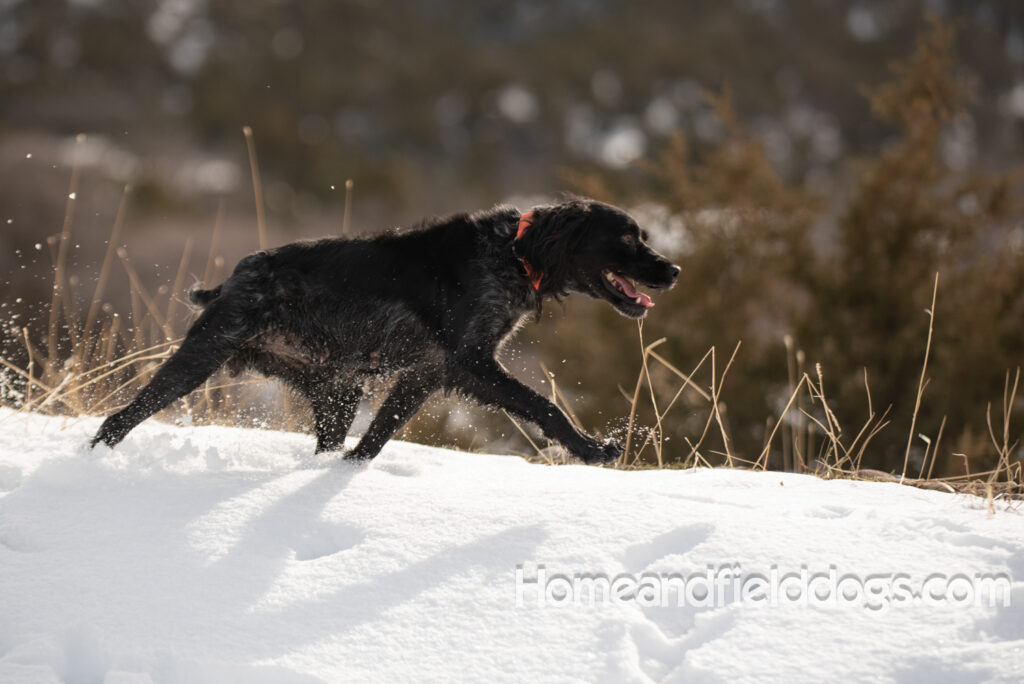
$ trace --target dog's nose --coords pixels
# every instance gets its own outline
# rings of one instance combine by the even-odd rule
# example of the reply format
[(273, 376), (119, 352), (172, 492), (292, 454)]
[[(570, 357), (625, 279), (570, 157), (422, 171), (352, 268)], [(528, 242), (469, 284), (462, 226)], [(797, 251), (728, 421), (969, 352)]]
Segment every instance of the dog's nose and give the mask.
[(674, 264), (671, 268), (671, 276), (673, 280), (677, 279), (681, 271), (680, 267)]

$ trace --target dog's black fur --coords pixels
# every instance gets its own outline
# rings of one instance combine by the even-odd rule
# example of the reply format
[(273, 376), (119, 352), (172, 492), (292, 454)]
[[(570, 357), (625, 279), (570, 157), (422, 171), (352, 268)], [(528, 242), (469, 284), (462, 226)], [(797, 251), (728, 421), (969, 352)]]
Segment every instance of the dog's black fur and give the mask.
[[(309, 399), (314, 413), (318, 452), (342, 447), (367, 382), (374, 378), (393, 378), (393, 389), (348, 459), (371, 459), (436, 390), (456, 391), (538, 425), (544, 434), (587, 463), (614, 461), (622, 451), (614, 441), (600, 442), (576, 429), (555, 405), (509, 375), (495, 359), (498, 350), (532, 311), (539, 314), (543, 299), (581, 292), (607, 301), (625, 317), (640, 318), (648, 312), (641, 298), (628, 296), (610, 283), (603, 272), (608, 270), (657, 290), (673, 286), (680, 269), (648, 247), (635, 221), (617, 208), (591, 200), (574, 199), (562, 203), (534, 208), (529, 229), (517, 240), (520, 212), (505, 205), (473, 215), (460, 214), (429, 223), (416, 230), (364, 239), (331, 238), (290, 244), (244, 257), (224, 283), (210, 290), (192, 290), (191, 301), (205, 308), (180, 347), (125, 409), (107, 418), (91, 443), (118, 444), (137, 424), (197, 387), (226, 362), (234, 370), (249, 368), (281, 378)], [(543, 275), (536, 290), (524, 269), (523, 260)]]

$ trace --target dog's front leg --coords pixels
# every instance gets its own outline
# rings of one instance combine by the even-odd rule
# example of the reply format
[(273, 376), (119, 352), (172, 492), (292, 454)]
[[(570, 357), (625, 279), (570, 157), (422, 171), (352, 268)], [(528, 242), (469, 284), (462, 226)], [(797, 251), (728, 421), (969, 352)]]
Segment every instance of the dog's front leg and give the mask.
[(314, 430), (317, 441), (316, 452), (332, 451), (342, 447), (348, 432), (355, 418), (359, 402), (363, 394), (362, 385), (339, 387), (329, 381), (324, 381), (318, 386), (311, 383), (303, 390), (309, 399), (314, 413)]
[(400, 376), (391, 392), (371, 422), (369, 427), (355, 448), (344, 458), (352, 460), (366, 460), (374, 458), (386, 442), (403, 426), (410, 420), (430, 395), (440, 387), (440, 377), (433, 373), (411, 370)]
[(456, 359), (451, 365), (448, 384), (486, 404), (502, 408), (515, 416), (532, 422), (537, 425), (548, 438), (562, 445), (578, 458), (589, 464), (614, 462), (622, 455), (622, 449), (613, 439), (600, 442), (576, 429), (561, 410), (547, 399), (511, 376), (493, 358), (483, 357), (463, 358)]

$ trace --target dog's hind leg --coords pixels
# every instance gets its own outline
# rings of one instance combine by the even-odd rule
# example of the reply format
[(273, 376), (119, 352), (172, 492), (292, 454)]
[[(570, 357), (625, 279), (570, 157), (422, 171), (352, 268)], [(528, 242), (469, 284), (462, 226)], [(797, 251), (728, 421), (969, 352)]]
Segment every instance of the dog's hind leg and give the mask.
[(361, 385), (338, 387), (326, 382), (318, 386), (308, 386), (301, 389), (310, 401), (314, 415), (314, 428), (317, 441), (316, 452), (333, 451), (343, 446), (345, 438), (353, 422), (363, 392)]
[(434, 374), (407, 371), (399, 378), (390, 394), (373, 419), (369, 427), (355, 448), (344, 458), (354, 460), (365, 460), (374, 458), (387, 441), (391, 439), (396, 432), (410, 420), (430, 395), (440, 387), (440, 377)]
[(231, 303), (220, 300), (213, 303), (191, 327), (181, 347), (161, 367), (150, 382), (144, 387), (127, 407), (107, 418), (90, 444), (94, 446), (100, 441), (112, 447), (118, 443), (139, 423), (199, 386), (232, 355), (244, 326), (244, 317), (234, 310)]

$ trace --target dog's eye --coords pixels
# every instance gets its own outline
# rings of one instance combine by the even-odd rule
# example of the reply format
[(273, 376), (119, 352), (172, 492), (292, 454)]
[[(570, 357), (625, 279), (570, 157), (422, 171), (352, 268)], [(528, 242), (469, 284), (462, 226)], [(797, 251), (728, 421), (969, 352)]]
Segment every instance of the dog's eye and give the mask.
[(624, 234), (621, 239), (624, 243), (631, 246), (635, 243), (635, 237), (631, 234)]

